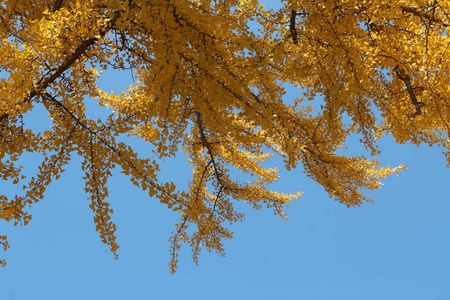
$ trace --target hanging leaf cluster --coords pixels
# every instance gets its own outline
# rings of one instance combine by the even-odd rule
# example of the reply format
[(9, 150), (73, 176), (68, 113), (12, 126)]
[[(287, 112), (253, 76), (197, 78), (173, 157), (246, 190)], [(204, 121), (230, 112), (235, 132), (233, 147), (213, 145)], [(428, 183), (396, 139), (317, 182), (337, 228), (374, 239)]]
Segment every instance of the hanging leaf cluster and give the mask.
[[(287, 0), (274, 3), (279, 8), (269, 9), (255, 0), (120, 0), (102, 1), (54, 0), (1, 0), (0, 6), (0, 178), (16, 186), (17, 195), (0, 195), (0, 219), (26, 225), (32, 219), (26, 208), (43, 199), (46, 188), (60, 176), (73, 155), (81, 157), (86, 191), (100, 238), (117, 258), (116, 226), (111, 219), (112, 209), (108, 201), (108, 182), (114, 167), (127, 175), (132, 183), (148, 193), (150, 201), (157, 200), (181, 216), (170, 239), (170, 270), (175, 273), (178, 253), (182, 244), (190, 244), (195, 262), (203, 248), (224, 255), (223, 241), (233, 236), (227, 225), (243, 219), (243, 214), (234, 208), (239, 200), (257, 209), (267, 206), (284, 219), (283, 207), (300, 197), (302, 193), (284, 193), (270, 189), (270, 184), (278, 180), (278, 169), (268, 167), (267, 160), (273, 156), (281, 157), (287, 169), (301, 167), (307, 176), (319, 183), (332, 198), (350, 207), (372, 200), (364, 191), (378, 189), (381, 185), (380, 179), (404, 169), (381, 166), (376, 157), (381, 153), (376, 141), (390, 134), (399, 143), (440, 145), (450, 163), (450, 75), (449, 44), (450, 2), (442, 0), (384, 1), (341, 0), (337, 1)], [(192, 167), (192, 176), (185, 190), (159, 179), (161, 160), (184, 153)], [(118, 95), (101, 89), (98, 81), (107, 70), (129, 70), (136, 81)], [(43, 131), (27, 127), (23, 119), (39, 106), (51, 125)], [(366, 156), (345, 156), (340, 151), (350, 136), (358, 136), (368, 152)], [(26, 153), (38, 154), (42, 160), (36, 174), (27, 177), (19, 159)], [(121, 138), (130, 135), (152, 145), (153, 152), (144, 157)], [(110, 115), (97, 120), (88, 117), (93, 101)], [(294, 100), (285, 96), (287, 86), (297, 86), (298, 95)], [(5, 236), (0, 236), (0, 245), (6, 250), (9, 246)], [(249, 175), (238, 179), (235, 172)]]

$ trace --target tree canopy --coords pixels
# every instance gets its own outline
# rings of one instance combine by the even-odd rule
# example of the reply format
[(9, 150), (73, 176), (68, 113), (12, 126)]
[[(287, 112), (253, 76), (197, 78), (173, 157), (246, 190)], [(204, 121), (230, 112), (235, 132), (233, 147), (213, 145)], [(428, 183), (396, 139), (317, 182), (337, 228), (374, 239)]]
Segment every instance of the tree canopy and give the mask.
[[(405, 168), (382, 167), (376, 157), (383, 151), (376, 144), (380, 138), (390, 134), (398, 143), (440, 145), (450, 163), (449, 35), (450, 2), (441, 0), (386, 1), (336, 0), (288, 0), (271, 3), (278, 8), (267, 9), (256, 0), (119, 0), (103, 1), (54, 0), (2, 0), (0, 6), (0, 177), (9, 183), (18, 184), (17, 195), (0, 195), (0, 219), (26, 225), (32, 217), (25, 209), (43, 198), (46, 187), (60, 176), (73, 154), (79, 156), (96, 228), (102, 240), (117, 258), (116, 226), (111, 219), (107, 183), (115, 167), (128, 176), (131, 182), (181, 216), (170, 239), (170, 268), (174, 273), (181, 244), (190, 244), (196, 262), (202, 248), (224, 254), (223, 240), (233, 237), (226, 225), (243, 219), (243, 214), (233, 208), (237, 200), (258, 209), (265, 205), (284, 218), (283, 207), (300, 196), (301, 192), (288, 194), (270, 189), (270, 184), (278, 179), (278, 170), (265, 163), (272, 155), (281, 157), (287, 170), (301, 166), (307, 176), (319, 183), (332, 198), (350, 207), (372, 200), (364, 191), (380, 188), (380, 179)], [(186, 190), (177, 188), (173, 182), (164, 182), (158, 178), (161, 160), (185, 153), (192, 167), (192, 177)], [(101, 89), (98, 84), (102, 70), (129, 70), (136, 80), (118, 95)], [(28, 127), (24, 119), (37, 106), (43, 107), (52, 125), (45, 130)], [(19, 160), (27, 151), (41, 155), (42, 161), (35, 176), (26, 177)], [(350, 136), (358, 136), (367, 151), (359, 156), (348, 156), (339, 152)], [(134, 136), (152, 145), (153, 153), (139, 153), (124, 141), (123, 136)], [(96, 120), (88, 117), (93, 101), (109, 113), (107, 117)], [(284, 96), (289, 85), (299, 87), (295, 100)], [(0, 244), (6, 250), (9, 246), (5, 236), (0, 236)], [(244, 181), (232, 175), (237, 172), (248, 174)]]

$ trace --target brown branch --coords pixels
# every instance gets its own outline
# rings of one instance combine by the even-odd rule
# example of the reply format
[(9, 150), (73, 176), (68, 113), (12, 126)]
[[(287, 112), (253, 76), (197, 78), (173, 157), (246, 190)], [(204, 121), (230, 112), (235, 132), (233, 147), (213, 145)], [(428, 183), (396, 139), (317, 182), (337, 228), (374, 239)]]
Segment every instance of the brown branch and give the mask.
[(67, 108), (64, 104), (59, 101), (49, 93), (45, 92), (43, 95), (47, 97), (47, 99), (48, 99), (61, 110), (69, 114), (72, 119), (85, 130), (90, 132), (95, 135), (95, 132), (94, 132), (84, 124), (81, 121), (78, 117), (74, 115), (74, 113)]
[(450, 27), (450, 24), (445, 23), (445, 22), (438, 18), (425, 12), (420, 11), (416, 8), (402, 6), (401, 8), (403, 13), (409, 13), (418, 17), (426, 19), (430, 21), (431, 22), (440, 24), (445, 27)]
[[(217, 193), (216, 200), (214, 200), (214, 203), (212, 208), (207, 219), (212, 220), (213, 215), (217, 212), (216, 209), (218, 202), (218, 201), (221, 197), (224, 187), (222, 186), (221, 185)], [(204, 236), (204, 232), (207, 227), (203, 227), (202, 230), (200, 230), (198, 231), (200, 236), (194, 249), (194, 256), (198, 256), (200, 253), (199, 249), (201, 241), (201, 240)], [(206, 243), (204, 244), (207, 246), (208, 246)], [(216, 228), (218, 227), (216, 226), (215, 226)]]
[(199, 112), (195, 111), (197, 127), (198, 127), (200, 133), (200, 137), (203, 147), (205, 147), (206, 148), (211, 160), (213, 164), (214, 173), (216, 178), (219, 183), (219, 184), (223, 185), (221, 178), (221, 172), (220, 172), (214, 156), (212, 148), (205, 134), (203, 123), (201, 119), (201, 115)]
[(415, 107), (415, 113), (409, 116), (410, 117), (412, 118), (418, 115), (422, 115), (421, 107), (423, 107), (424, 103), (418, 101), (416, 96), (414, 92), (414, 89), (412, 85), (410, 75), (406, 74), (405, 70), (401, 68), (397, 65), (394, 69), (394, 70), (396, 74), (405, 84), (407, 90), (410, 97), (411, 101)]
[[(113, 17), (106, 25), (101, 28), (99, 33), (95, 36), (88, 39), (82, 42), (75, 50), (72, 54), (68, 56), (64, 62), (47, 78), (42, 78), (38, 83), (28, 95), (22, 102), (23, 103), (31, 102), (32, 99), (46, 90), (46, 88), (58, 78), (69, 68), (85, 53), (88, 48), (94, 44), (101, 38), (105, 36), (109, 30), (113, 27), (119, 16), (119, 12), (116, 12)], [(5, 113), (0, 116), (0, 122), (8, 118), (9, 114)]]
[(297, 13), (295, 10), (291, 10), (291, 12), (289, 28), (292, 40), (293, 40), (294, 44), (298, 44), (298, 34), (296, 28), (296, 20)]
[(56, 0), (52, 9), (52, 12), (56, 12), (57, 11), (62, 7), (63, 1), (64, 0)]

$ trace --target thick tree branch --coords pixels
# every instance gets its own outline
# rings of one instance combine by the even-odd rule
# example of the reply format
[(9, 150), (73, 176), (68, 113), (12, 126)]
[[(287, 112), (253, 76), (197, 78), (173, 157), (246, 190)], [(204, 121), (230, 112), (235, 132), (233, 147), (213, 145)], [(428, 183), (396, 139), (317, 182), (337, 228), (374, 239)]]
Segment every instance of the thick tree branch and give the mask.
[(422, 115), (421, 107), (423, 107), (424, 103), (418, 101), (416, 96), (414, 92), (414, 89), (412, 85), (410, 75), (406, 74), (405, 70), (401, 68), (397, 65), (394, 69), (394, 70), (396, 74), (405, 84), (407, 90), (410, 97), (411, 101), (415, 107), (415, 113), (409, 116), (410, 117), (412, 118), (418, 115)]
[(445, 23), (445, 22), (438, 18), (425, 12), (420, 11), (416, 8), (401, 6), (402, 12), (403, 12), (412, 14), (418, 17), (426, 19), (430, 21), (430, 22), (437, 23), (445, 27), (450, 27), (450, 24)]
[[(85, 53), (88, 48), (96, 43), (100, 39), (106, 35), (109, 30), (113, 27), (118, 18), (120, 13), (116, 12), (113, 17), (106, 25), (101, 28), (99, 33), (95, 36), (83, 41), (75, 50), (72, 54), (68, 56), (64, 62), (48, 77), (41, 79), (38, 83), (28, 95), (22, 102), (23, 103), (31, 102), (34, 97), (40, 94), (47, 89), (49, 85), (55, 81), (58, 78), (68, 69)], [(9, 114), (8, 113), (0, 115), (0, 122), (8, 118)]]
[(289, 28), (292, 40), (293, 40), (294, 44), (298, 44), (298, 34), (296, 28), (296, 19), (297, 13), (295, 10), (291, 10), (291, 12)]

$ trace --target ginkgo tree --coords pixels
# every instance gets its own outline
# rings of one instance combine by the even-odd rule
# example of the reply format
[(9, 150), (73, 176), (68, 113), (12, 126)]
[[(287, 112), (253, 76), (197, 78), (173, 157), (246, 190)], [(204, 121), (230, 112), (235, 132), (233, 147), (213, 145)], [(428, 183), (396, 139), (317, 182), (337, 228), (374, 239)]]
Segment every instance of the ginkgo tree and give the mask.
[[(239, 200), (257, 209), (266, 206), (285, 219), (283, 207), (297, 198), (301, 193), (286, 194), (269, 188), (278, 178), (278, 170), (263, 163), (273, 155), (283, 158), (286, 169), (302, 167), (306, 175), (319, 183), (332, 198), (350, 207), (372, 200), (364, 191), (380, 188), (380, 179), (405, 168), (382, 167), (376, 157), (381, 153), (376, 141), (389, 134), (399, 143), (440, 145), (450, 163), (450, 61), (448, 29), (450, 25), (450, 0), (373, 0), (288, 0), (276, 2), (277, 9), (266, 8), (256, 0), (53, 0), (0, 0), (0, 177), (16, 186), (17, 195), (0, 195), (0, 219), (26, 225), (31, 219), (26, 208), (44, 198), (45, 189), (60, 176), (72, 156), (79, 155), (96, 228), (102, 240), (117, 258), (116, 227), (111, 218), (107, 184), (114, 167), (126, 174), (134, 185), (147, 192), (151, 201), (157, 200), (181, 216), (170, 238), (170, 269), (176, 271), (178, 253), (182, 244), (191, 246), (196, 263), (202, 248), (224, 255), (223, 241), (233, 236), (226, 226), (245, 217), (233, 207)], [(173, 182), (163, 182), (158, 178), (160, 161), (184, 153), (192, 167), (192, 176), (186, 189), (177, 188)], [(98, 82), (102, 71), (131, 69), (135, 82), (118, 95), (100, 88)], [(51, 124), (45, 131), (27, 127), (22, 119), (37, 106), (42, 106)], [(338, 153), (350, 136), (359, 136), (367, 151), (359, 156), (346, 156)], [(26, 177), (19, 158), (30, 152), (41, 156), (42, 161), (35, 175)], [(152, 145), (153, 153), (140, 154), (123, 140), (123, 136), (132, 136)], [(90, 119), (88, 101), (94, 101), (110, 115), (97, 120)], [(299, 93), (295, 99), (285, 98), (285, 86), (297, 86)], [(6, 236), (0, 236), (0, 243), (5, 250), (9, 247)], [(231, 175), (237, 172), (248, 174), (245, 181)]]

